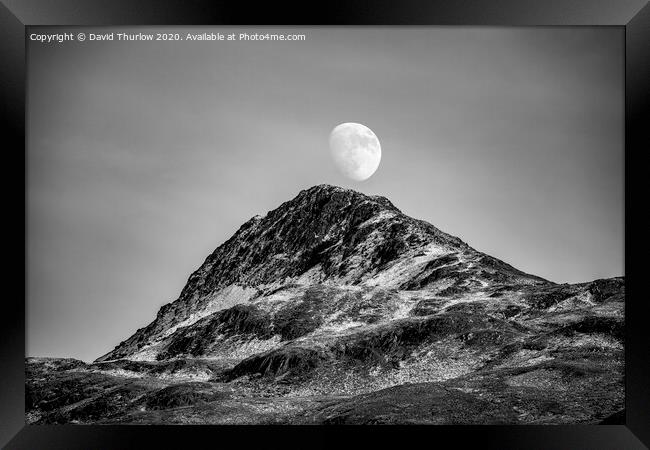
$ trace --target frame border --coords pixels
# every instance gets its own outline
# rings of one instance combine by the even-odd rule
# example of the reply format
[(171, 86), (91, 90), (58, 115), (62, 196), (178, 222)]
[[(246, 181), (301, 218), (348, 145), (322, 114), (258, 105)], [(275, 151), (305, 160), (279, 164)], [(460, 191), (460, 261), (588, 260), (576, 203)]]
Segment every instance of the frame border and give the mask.
[[(644, 330), (645, 299), (641, 298), (642, 289), (631, 269), (635, 269), (630, 236), (644, 236), (633, 228), (640, 223), (631, 221), (630, 210), (639, 178), (632, 178), (632, 171), (640, 169), (639, 156), (648, 144), (647, 120), (650, 101), (650, 6), (646, 0), (551, 0), (543, 2), (532, 0), (429, 0), (408, 0), (399, 2), (358, 0), (330, 4), (320, 3), (305, 11), (303, 3), (265, 4), (252, 8), (243, 3), (202, 0), (116, 0), (109, 2), (98, 0), (0, 0), (0, 102), (5, 134), (13, 143), (11, 174), (25, 187), (26, 39), (27, 26), (36, 25), (100, 26), (107, 25), (466, 25), (493, 26), (616, 26), (625, 31), (625, 203), (626, 329), (625, 344), (626, 414), (616, 425), (533, 426), (343, 427), (316, 427), (212, 426), (82, 426), (66, 425), (46, 426), (24, 425), (25, 296), (26, 283), (25, 246), (16, 255), (6, 277), (10, 280), (21, 280), (17, 261), (23, 261), (22, 286), (12, 283), (17, 295), (5, 299), (5, 318), (0, 329), (0, 444), (10, 449), (60, 448), (65, 449), (110, 448), (177, 448), (205, 442), (222, 442), (226, 438), (247, 445), (254, 440), (263, 445), (305, 442), (314, 447), (338, 445), (353, 436), (371, 444), (418, 438), (452, 442), (454, 446), (479, 445), (484, 448), (605, 449), (643, 449), (650, 445), (650, 342)], [(10, 196), (9, 236), (26, 236), (26, 197)], [(7, 176), (5, 192), (10, 192)]]

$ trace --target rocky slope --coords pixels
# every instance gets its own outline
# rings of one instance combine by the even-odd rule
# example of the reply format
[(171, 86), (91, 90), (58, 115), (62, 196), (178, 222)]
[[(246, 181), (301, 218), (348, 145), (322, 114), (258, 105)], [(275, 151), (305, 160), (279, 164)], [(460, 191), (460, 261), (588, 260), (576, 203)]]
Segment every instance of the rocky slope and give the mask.
[(623, 409), (623, 328), (624, 280), (619, 278), (562, 286), (520, 271), (499, 260), (479, 252), (428, 223), (405, 216), (387, 199), (323, 184), (304, 191), (266, 215), (248, 220), (231, 238), (215, 250), (191, 276), (177, 300), (161, 308), (154, 321), (90, 365), (78, 361), (33, 359), (28, 361), (28, 416), (31, 422), (182, 423), (596, 423)]

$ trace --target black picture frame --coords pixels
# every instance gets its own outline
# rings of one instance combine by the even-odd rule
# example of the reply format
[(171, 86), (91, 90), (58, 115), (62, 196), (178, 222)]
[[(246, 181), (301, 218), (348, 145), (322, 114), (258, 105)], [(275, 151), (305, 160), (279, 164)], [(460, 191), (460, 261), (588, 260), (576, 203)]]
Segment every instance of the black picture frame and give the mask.
[[(637, 265), (632, 249), (642, 233), (635, 231), (645, 223), (631, 220), (634, 205), (641, 202), (640, 177), (633, 176), (648, 145), (648, 119), (650, 70), (650, 6), (645, 0), (553, 0), (544, 2), (532, 0), (389, 1), (305, 2), (265, 3), (253, 6), (245, 2), (183, 0), (0, 0), (0, 101), (5, 141), (14, 143), (4, 147), (7, 158), (5, 176), (5, 240), (16, 245), (4, 260), (10, 262), (4, 276), (12, 294), (5, 293), (0, 330), (0, 444), (9, 449), (190, 448), (201, 443), (219, 447), (234, 439), (235, 444), (227, 445), (325, 447), (338, 446), (354, 437), (361, 438), (364, 446), (392, 441), (414, 446), (417, 439), (431, 446), (451, 441), (455, 447), (474, 447), (508, 449), (641, 449), (650, 444), (650, 340), (646, 336), (646, 309), (641, 277), (634, 274)], [(148, 426), (84, 426), (66, 425), (44, 426), (25, 425), (24, 410), (25, 304), (25, 247), (19, 248), (19, 235), (26, 239), (25, 198), (16, 193), (15, 183), (25, 184), (25, 163), (26, 27), (34, 25), (192, 25), (444, 25), (517, 26), (613, 26), (625, 29), (625, 196), (625, 200), (626, 327), (625, 346), (626, 368), (626, 416), (613, 420), (611, 425), (577, 426), (304, 427)]]

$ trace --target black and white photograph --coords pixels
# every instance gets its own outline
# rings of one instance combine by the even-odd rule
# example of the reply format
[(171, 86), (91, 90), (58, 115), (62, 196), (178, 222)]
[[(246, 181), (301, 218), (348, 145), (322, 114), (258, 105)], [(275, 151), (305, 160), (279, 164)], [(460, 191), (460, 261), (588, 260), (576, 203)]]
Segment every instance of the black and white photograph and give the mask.
[(26, 176), (25, 419), (27, 424), (134, 425), (562, 425), (621, 423), (625, 408), (625, 184), (625, 32), (621, 27), (341, 26), (31, 26), (26, 36)]

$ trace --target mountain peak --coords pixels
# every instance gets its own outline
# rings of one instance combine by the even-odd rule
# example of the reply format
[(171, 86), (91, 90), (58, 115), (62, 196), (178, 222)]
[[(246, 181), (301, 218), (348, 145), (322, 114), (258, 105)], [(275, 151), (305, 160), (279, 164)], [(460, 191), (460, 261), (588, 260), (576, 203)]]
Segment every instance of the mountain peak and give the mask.
[(239, 303), (290, 286), (330, 285), (401, 290), (429, 290), (436, 295), (451, 296), (479, 290), (494, 284), (513, 283), (548, 283), (542, 279), (523, 273), (501, 261), (474, 250), (458, 238), (445, 233), (429, 223), (406, 216), (386, 198), (322, 183), (301, 191), (293, 198), (261, 217), (256, 215), (240, 227), (234, 235), (213, 251), (190, 277), (177, 300), (162, 307), (154, 321), (102, 359), (121, 357), (139, 351), (142, 347), (181, 326), (187, 326), (202, 317), (233, 302)]
[(327, 184), (319, 184), (303, 190), (291, 201), (299, 201), (305, 199), (310, 199), (314, 200), (319, 199), (327, 199), (338, 198), (350, 201), (357, 202), (369, 201), (367, 202), (375, 203), (394, 210), (399, 211), (386, 197), (378, 195), (368, 195), (349, 188), (344, 188), (339, 186)]
[(343, 188), (339, 186), (338, 186), (325, 183), (316, 185), (302, 191), (300, 192), (304, 192), (311, 193), (325, 191), (343, 191), (348, 190), (352, 191), (352, 189), (349, 189)]

